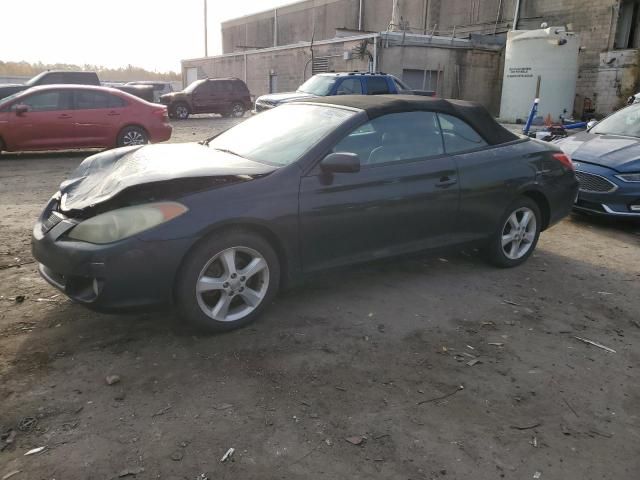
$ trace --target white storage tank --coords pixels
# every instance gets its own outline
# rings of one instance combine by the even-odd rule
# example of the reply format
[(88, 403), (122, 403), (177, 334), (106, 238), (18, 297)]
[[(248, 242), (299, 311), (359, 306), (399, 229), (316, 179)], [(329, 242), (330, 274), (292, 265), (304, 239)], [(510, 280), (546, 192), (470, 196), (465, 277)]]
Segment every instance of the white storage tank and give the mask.
[(506, 48), (500, 115), (500, 120), (504, 122), (526, 121), (539, 87), (538, 97), (540, 101), (537, 115), (546, 119), (549, 114), (553, 121), (558, 121), (561, 116), (568, 117), (572, 115), (573, 110), (578, 70), (579, 39), (574, 33), (568, 32), (562, 27), (550, 27), (545, 29), (513, 31), (508, 32)]

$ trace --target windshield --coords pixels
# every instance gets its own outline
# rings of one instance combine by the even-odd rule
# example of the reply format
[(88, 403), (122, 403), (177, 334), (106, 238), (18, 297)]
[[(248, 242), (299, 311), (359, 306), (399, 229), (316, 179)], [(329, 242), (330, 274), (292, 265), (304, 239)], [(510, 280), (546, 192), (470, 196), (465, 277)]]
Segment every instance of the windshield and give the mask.
[(327, 96), (330, 92), (337, 78), (333, 77), (316, 75), (312, 77), (300, 86), (298, 89), (299, 92), (307, 93), (319, 96)]
[(31, 86), (38, 83), (37, 82), (48, 72), (43, 72), (33, 77), (25, 83), (25, 85), (30, 86)]
[(26, 91), (22, 90), (20, 91), (15, 93), (4, 98), (0, 99), (0, 109), (5, 105), (13, 100), (19, 96), (25, 93), (25, 92)]
[(591, 133), (600, 134), (607, 134), (640, 137), (640, 104), (633, 104), (616, 112), (603, 120), (590, 130)]
[(272, 165), (283, 166), (290, 164), (298, 160), (301, 156), (344, 121), (356, 114), (352, 111), (339, 108), (299, 104), (283, 105), (255, 116), (222, 133), (209, 142), (208, 147), (228, 152), (255, 161)]
[(188, 93), (192, 93), (195, 89), (196, 88), (203, 83), (207, 81), (205, 80), (198, 80), (200, 81), (195, 81), (193, 82), (184, 89), (184, 92)]

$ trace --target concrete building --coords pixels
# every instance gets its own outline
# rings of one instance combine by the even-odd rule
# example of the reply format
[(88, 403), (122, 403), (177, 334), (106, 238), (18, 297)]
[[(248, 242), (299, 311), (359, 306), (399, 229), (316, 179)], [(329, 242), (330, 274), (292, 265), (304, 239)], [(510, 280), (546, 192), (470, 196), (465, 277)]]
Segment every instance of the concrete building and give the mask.
[(393, 0), (307, 0), (222, 23), (223, 55), (182, 61), (183, 82), (187, 84), (198, 78), (234, 75), (245, 80), (254, 95), (293, 90), (312, 74), (323, 71), (377, 70), (395, 74), (413, 87), (436, 90), (439, 96), (479, 101), (497, 114), (499, 107), (505, 34), (516, 23), (517, 29), (536, 29), (543, 23), (565, 27), (580, 36), (579, 68), (574, 109), (577, 115), (609, 113), (639, 88), (640, 0), (398, 0), (399, 14), (393, 16)]

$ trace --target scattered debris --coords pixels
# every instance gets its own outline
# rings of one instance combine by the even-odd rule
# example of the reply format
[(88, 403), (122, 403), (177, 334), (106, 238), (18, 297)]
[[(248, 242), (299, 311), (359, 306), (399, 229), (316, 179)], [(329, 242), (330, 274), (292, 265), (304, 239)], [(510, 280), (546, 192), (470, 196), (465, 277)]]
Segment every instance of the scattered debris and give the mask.
[(171, 459), (174, 461), (180, 461), (183, 459), (184, 455), (184, 453), (182, 449), (177, 449), (179, 450), (175, 450), (171, 455)]
[(536, 471), (533, 476), (533, 479), (540, 479), (542, 474), (540, 471)]
[(108, 375), (105, 379), (106, 384), (109, 385), (113, 385), (118, 383), (121, 381), (121, 377), (118, 375)]
[(346, 390), (346, 388), (339, 386), (335, 386), (335, 389), (341, 391), (345, 392)]
[(379, 324), (377, 327), (378, 331), (381, 333), (385, 333), (385, 325), (383, 324)]
[(500, 342), (489, 342), (488, 345), (493, 346), (499, 347), (503, 347), (504, 345), (504, 343)]
[(235, 449), (233, 448), (229, 448), (220, 461), (222, 463), (228, 460), (230, 460), (233, 455), (235, 451)]
[(202, 473), (198, 475), (195, 480), (209, 480), (209, 478), (207, 474), (206, 473)]
[(168, 405), (168, 406), (152, 414), (152, 417), (160, 416), (163, 415), (173, 408), (172, 405)]
[(568, 427), (563, 424), (561, 426), (561, 430), (564, 435), (569, 436), (571, 435), (571, 431), (568, 428)]
[(217, 411), (218, 410), (226, 410), (234, 407), (233, 406), (233, 405), (228, 403), (224, 403), (215, 407)]
[(132, 468), (128, 468), (120, 472), (118, 475), (119, 478), (130, 476), (135, 476), (139, 474), (144, 472), (146, 470), (142, 467), (134, 467)]
[(381, 439), (385, 437), (389, 437), (391, 435), (387, 433), (383, 434), (381, 434), (377, 436), (374, 437), (375, 440), (377, 440)]
[(608, 292), (604, 291), (601, 291), (597, 292), (598, 294), (603, 295), (613, 295), (613, 293)]
[(584, 343), (592, 345), (609, 352), (612, 353), (617, 353), (615, 350), (605, 346), (597, 342), (584, 338), (576, 336), (574, 336), (574, 338)]
[(20, 471), (22, 470), (14, 470), (4, 475), (1, 480), (7, 480), (12, 477), (22, 472)]
[(353, 436), (349, 437), (346, 437), (345, 440), (350, 443), (357, 446), (361, 445), (365, 442), (366, 438), (367, 437), (361, 436)]
[(473, 366), (482, 362), (479, 359), (475, 358), (466, 363), (467, 366)]
[(15, 430), (9, 430), (8, 432), (2, 435), (4, 443), (0, 448), (0, 451), (3, 451), (15, 442), (16, 433)]
[(443, 400), (452, 396), (464, 389), (464, 385), (459, 385), (456, 389), (456, 390), (448, 394), (442, 396), (436, 397), (418, 402), (417, 405), (421, 405), (427, 403)]
[(538, 427), (542, 425), (542, 422), (539, 422), (534, 424), (522, 426), (516, 425), (511, 425), (510, 428), (518, 430), (525, 430), (532, 429)]
[(522, 306), (518, 303), (510, 300), (503, 300), (503, 303), (508, 305), (517, 306)]
[(588, 431), (590, 432), (588, 433), (599, 436), (606, 438), (610, 438), (614, 435), (613, 434), (604, 432), (601, 432), (594, 429)]
[(573, 412), (575, 416), (579, 418), (579, 416), (576, 411), (567, 400), (563, 398), (564, 403), (566, 404), (569, 409)]
[(31, 264), (35, 263), (35, 260), (31, 261), (14, 264), (6, 265), (2, 265), (0, 266), (0, 270), (5, 270), (11, 268), (18, 268), (22, 266)]
[(34, 429), (37, 424), (37, 418), (33, 417), (23, 417), (18, 424), (18, 429), (22, 432), (30, 432)]
[(530, 442), (530, 443), (534, 448), (538, 448), (538, 441), (536, 436), (533, 436)]
[(23, 295), (18, 295), (14, 297), (15, 304), (16, 303), (23, 303), (25, 299), (25, 296)]
[(42, 446), (42, 447), (33, 448), (25, 453), (24, 456), (28, 456), (40, 453), (44, 451), (47, 447), (46, 446)]
[(329, 438), (327, 438), (324, 440), (325, 442), (328, 446), (332, 446), (333, 445), (333, 441)]
[(640, 329), (640, 322), (636, 320), (631, 319), (630, 322), (631, 324)]

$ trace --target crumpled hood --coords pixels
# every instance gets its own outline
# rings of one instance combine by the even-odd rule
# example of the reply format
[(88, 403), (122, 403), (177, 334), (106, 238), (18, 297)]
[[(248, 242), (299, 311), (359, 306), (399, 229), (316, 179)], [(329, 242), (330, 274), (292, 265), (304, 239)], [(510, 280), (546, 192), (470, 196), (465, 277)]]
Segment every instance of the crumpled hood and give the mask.
[(318, 96), (311, 94), (303, 92), (284, 92), (282, 93), (264, 95), (258, 98), (258, 100), (263, 100), (275, 104), (285, 103), (291, 101), (301, 99), (314, 98)]
[(574, 161), (591, 163), (607, 167), (623, 173), (640, 172), (640, 138), (611, 135), (600, 135), (587, 132), (583, 132), (555, 142), (563, 151), (571, 156)]
[(65, 182), (60, 187), (62, 211), (81, 210), (108, 201), (127, 189), (140, 185), (189, 178), (216, 177), (233, 177), (243, 181), (275, 171), (275, 167), (256, 162), (211, 148), (197, 143), (186, 143), (182, 144), (162, 144), (119, 148), (94, 155), (84, 160)]

